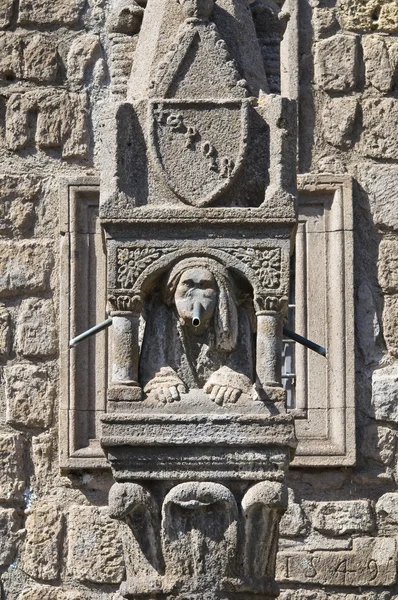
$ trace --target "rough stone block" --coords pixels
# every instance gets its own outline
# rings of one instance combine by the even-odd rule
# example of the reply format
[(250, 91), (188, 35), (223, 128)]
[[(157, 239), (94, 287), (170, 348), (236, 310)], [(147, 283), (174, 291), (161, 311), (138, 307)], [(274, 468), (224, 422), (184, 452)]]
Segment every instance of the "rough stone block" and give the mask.
[(372, 86), (381, 92), (385, 93), (390, 91), (392, 87), (395, 68), (394, 62), (390, 59), (389, 52), (389, 48), (385, 36), (375, 35), (369, 35), (362, 38), (363, 55), (365, 66), (366, 80), (367, 84)]
[[(86, 593), (79, 590), (70, 590), (61, 588), (57, 586), (41, 585), (36, 584), (28, 587), (19, 594), (17, 600), (88, 600)], [(102, 600), (102, 596), (98, 596), (98, 600)]]
[(381, 331), (381, 325), (376, 304), (376, 293), (366, 281), (362, 281), (357, 290), (356, 299), (356, 310), (357, 322), (362, 324), (357, 330), (357, 334), (358, 346), (362, 353), (365, 363), (369, 365), (374, 363), (376, 347)]
[(82, 85), (84, 82), (86, 71), (90, 66), (92, 67), (96, 58), (98, 58), (100, 50), (99, 40), (97, 36), (88, 34), (86, 35), (80, 36), (74, 40), (69, 51), (67, 61), (67, 76), (69, 84)]
[(384, 226), (398, 230), (398, 212), (396, 208), (398, 204), (398, 166), (374, 165), (365, 164), (359, 171), (359, 181), (364, 188), (368, 195), (370, 207), (375, 226)]
[(13, 296), (24, 294), (43, 292), (47, 290), (49, 276), (53, 260), (51, 256), (49, 247), (47, 243), (26, 241), (16, 242), (0, 241), (0, 297)]
[(63, 519), (60, 510), (52, 503), (43, 503), (32, 509), (26, 521), (26, 538), (22, 558), (22, 568), (29, 576), (45, 581), (50, 581), (58, 578), (60, 567), (60, 549), (62, 534)]
[(387, 493), (380, 497), (380, 498), (376, 504), (376, 513), (379, 530), (381, 534), (388, 534), (397, 535), (398, 531), (398, 493)]
[(54, 355), (57, 350), (57, 341), (54, 308), (51, 300), (43, 300), (32, 298), (31, 299), (23, 300), (18, 314), (15, 342), (17, 354), (27, 357), (46, 357)]
[(344, 97), (340, 98), (327, 98), (322, 114), (323, 134), (326, 141), (335, 146), (340, 147), (347, 147), (351, 146), (353, 142), (352, 138), (358, 106), (358, 101), (356, 97)]
[(0, 175), (0, 236), (17, 237), (21, 235), (29, 235), (32, 231), (35, 220), (35, 208), (34, 204), (38, 194), (39, 188), (39, 183), (37, 179), (26, 175), (22, 178), (17, 176), (4, 175)]
[(385, 427), (377, 426), (374, 422), (365, 428), (363, 438), (361, 449), (361, 453), (365, 458), (369, 458), (379, 463), (386, 465), (390, 465), (392, 462), (394, 457), (397, 437), (395, 432)]
[(62, 154), (63, 158), (86, 158), (88, 154), (90, 146), (90, 139), (88, 131), (88, 95), (83, 91), (82, 93), (70, 93), (65, 104), (65, 119), (64, 123), (66, 128), (64, 133), (65, 139)]
[(360, 142), (360, 150), (363, 155), (374, 158), (387, 159), (398, 159), (398, 146), (396, 134), (398, 130), (398, 101), (394, 98), (379, 98), (375, 99), (364, 100), (362, 104), (363, 120), (363, 131)]
[(329, 7), (326, 8), (322, 7), (317, 7), (313, 9), (313, 25), (315, 37), (318, 40), (329, 36), (334, 33), (339, 29), (339, 25), (337, 17), (337, 13), (336, 9)]
[(111, 520), (107, 515), (107, 509), (81, 506), (72, 506), (69, 516), (68, 567), (69, 572), (77, 581), (86, 582), (116, 584), (122, 580), (124, 573), (123, 555), (121, 542), (116, 522)]
[(19, 538), (18, 532), (20, 523), (20, 519), (17, 512), (13, 509), (2, 509), (0, 511), (0, 564), (2, 567), (7, 566), (12, 563), (17, 549), (17, 545)]
[(343, 28), (355, 31), (367, 32), (374, 31), (380, 31), (394, 33), (398, 32), (398, 5), (396, 0), (338, 0), (338, 8)]
[(50, 383), (48, 372), (43, 368), (39, 368), (32, 365), (26, 364), (6, 367), (5, 368), (7, 411), (6, 419), (9, 424), (30, 427), (47, 427), (51, 424), (53, 407), (54, 393), (54, 386)]
[(23, 25), (30, 25), (34, 24), (39, 25), (75, 25), (78, 21), (85, 4), (85, 0), (70, 0), (66, 2), (63, 0), (20, 0), (18, 22)]
[(319, 41), (316, 45), (315, 58), (315, 79), (318, 85), (327, 92), (339, 92), (352, 90), (356, 84), (357, 57), (358, 51), (358, 36), (338, 34), (324, 40)]
[(386, 296), (384, 300), (383, 320), (384, 336), (388, 351), (393, 357), (398, 358), (398, 295), (393, 296)]
[(11, 81), (21, 77), (22, 73), (21, 68), (21, 62), (20, 39), (17, 34), (9, 32), (0, 33), (0, 80)]
[(378, 420), (383, 420), (398, 423), (398, 367), (394, 366), (388, 366), (374, 371), (372, 379), (372, 408), (374, 412), (374, 417)]
[(293, 537), (303, 535), (306, 529), (306, 524), (303, 511), (300, 505), (295, 502), (293, 490), (289, 489), (289, 501), (287, 510), (284, 514), (280, 522), (280, 535), (284, 537)]
[[(90, 142), (88, 130), (88, 100), (86, 92), (78, 93), (49, 89), (44, 92), (40, 91), (12, 94), (7, 104), (6, 115), (6, 139), (7, 147), (11, 150), (18, 150), (35, 145), (42, 149), (61, 148), (63, 158), (87, 158)], [(31, 115), (37, 115), (36, 125), (32, 127), (30, 120)]]
[(54, 37), (49, 34), (41, 34), (31, 35), (24, 39), (23, 48), (23, 78), (40, 82), (53, 82), (57, 80), (58, 76), (58, 60), (57, 45)]
[(20, 500), (22, 492), (25, 486), (24, 465), (24, 447), (23, 436), (18, 433), (12, 434), (4, 433), (0, 435), (0, 501)]
[(4, 305), (0, 304), (0, 356), (6, 357), (9, 355), (11, 348), (11, 337), (10, 316), (9, 312)]
[(321, 534), (317, 531), (313, 531), (310, 536), (307, 537), (300, 548), (294, 548), (297, 550), (309, 552), (318, 551), (339, 551), (352, 549), (352, 539), (348, 536), (336, 538), (332, 538)]
[(14, 0), (2, 0), (0, 8), (0, 28), (3, 29), (9, 26), (14, 13), (15, 5)]
[(380, 285), (384, 293), (393, 294), (398, 292), (398, 238), (384, 238), (381, 242), (379, 248), (378, 275)]
[(56, 435), (52, 432), (45, 432), (32, 438), (32, 459), (34, 471), (34, 476), (33, 480), (35, 489), (50, 489), (54, 483), (54, 479), (58, 476), (59, 472), (58, 449)]
[(396, 581), (397, 575), (396, 570), (397, 554), (395, 538), (358, 538), (353, 540), (353, 551), (335, 552), (316, 552), (312, 553), (304, 552), (284, 551), (279, 553), (277, 559), (277, 579), (282, 582), (307, 583), (334, 586), (358, 586), (371, 587), (393, 585)]
[(321, 533), (332, 536), (338, 536), (353, 533), (367, 533), (372, 531), (373, 527), (373, 520), (371, 506), (370, 502), (365, 500), (360, 500), (356, 501), (324, 502), (318, 503), (312, 517), (314, 528)]

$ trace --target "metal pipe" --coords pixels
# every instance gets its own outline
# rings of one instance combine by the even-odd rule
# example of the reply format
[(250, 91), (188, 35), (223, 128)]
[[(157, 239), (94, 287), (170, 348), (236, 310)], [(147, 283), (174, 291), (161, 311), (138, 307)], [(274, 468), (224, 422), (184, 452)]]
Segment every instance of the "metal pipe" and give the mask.
[(72, 348), (93, 335), (107, 328), (112, 324), (113, 320), (110, 316), (108, 319), (101, 323), (91, 328), (85, 332), (70, 340), (69, 343), (69, 348)]
[(290, 330), (284, 326), (283, 329), (283, 334), (287, 337), (295, 341), (321, 355), (321, 356), (327, 357), (327, 352), (325, 348), (301, 336)]
[(192, 319), (192, 323), (195, 328), (199, 327), (201, 323), (201, 317), (203, 309), (202, 304), (198, 301), (197, 300), (194, 304), (193, 314)]

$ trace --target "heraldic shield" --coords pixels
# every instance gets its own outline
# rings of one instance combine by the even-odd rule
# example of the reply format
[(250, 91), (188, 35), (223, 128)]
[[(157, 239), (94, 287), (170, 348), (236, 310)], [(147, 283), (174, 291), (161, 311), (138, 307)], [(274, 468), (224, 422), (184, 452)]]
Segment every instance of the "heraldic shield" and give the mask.
[(225, 100), (163, 100), (154, 100), (149, 103), (149, 121), (150, 125), (149, 138), (152, 157), (157, 168), (171, 189), (183, 202), (198, 207), (208, 205), (223, 193), (234, 181), (244, 160), (248, 134), (248, 101), (239, 99)]

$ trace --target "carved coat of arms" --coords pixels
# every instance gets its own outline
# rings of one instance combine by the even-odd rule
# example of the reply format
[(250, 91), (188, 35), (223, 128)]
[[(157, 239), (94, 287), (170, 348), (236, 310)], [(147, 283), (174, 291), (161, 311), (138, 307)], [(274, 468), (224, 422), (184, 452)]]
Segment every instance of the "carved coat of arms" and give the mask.
[(205, 206), (212, 202), (232, 184), (243, 162), (247, 144), (248, 130), (248, 101), (243, 99), (219, 100), (176, 100), (161, 99), (149, 102), (149, 118), (150, 128), (149, 135), (152, 158), (158, 170), (174, 193), (185, 203), (195, 206)]

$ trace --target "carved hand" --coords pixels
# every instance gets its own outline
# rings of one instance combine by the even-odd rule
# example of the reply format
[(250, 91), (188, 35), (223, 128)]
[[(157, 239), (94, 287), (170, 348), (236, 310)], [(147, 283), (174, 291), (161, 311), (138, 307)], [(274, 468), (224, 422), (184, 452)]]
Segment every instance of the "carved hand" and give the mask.
[(147, 393), (150, 398), (164, 404), (180, 400), (180, 394), (186, 392), (186, 386), (171, 367), (162, 367), (158, 373), (152, 378), (144, 388), (144, 392)]
[(221, 405), (228, 403), (236, 403), (242, 393), (251, 393), (252, 384), (248, 377), (240, 373), (234, 371), (228, 367), (224, 366), (210, 376), (204, 387), (204, 390), (216, 404)]
[(177, 385), (179, 386), (162, 387), (155, 389), (153, 389), (150, 395), (153, 399), (164, 404), (169, 403), (180, 400), (180, 394), (185, 392), (185, 385)]

